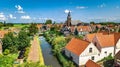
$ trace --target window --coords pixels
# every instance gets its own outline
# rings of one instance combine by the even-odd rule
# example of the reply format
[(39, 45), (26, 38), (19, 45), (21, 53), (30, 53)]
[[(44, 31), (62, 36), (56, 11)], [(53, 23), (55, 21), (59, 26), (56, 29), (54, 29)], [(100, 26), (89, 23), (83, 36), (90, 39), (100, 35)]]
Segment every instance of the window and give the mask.
[(92, 53), (92, 48), (89, 48), (89, 53)]
[(106, 54), (107, 54), (107, 51), (103, 52)]
[(97, 55), (100, 56), (100, 54)]
[(92, 55), (91, 60), (94, 60), (94, 56), (93, 57)]

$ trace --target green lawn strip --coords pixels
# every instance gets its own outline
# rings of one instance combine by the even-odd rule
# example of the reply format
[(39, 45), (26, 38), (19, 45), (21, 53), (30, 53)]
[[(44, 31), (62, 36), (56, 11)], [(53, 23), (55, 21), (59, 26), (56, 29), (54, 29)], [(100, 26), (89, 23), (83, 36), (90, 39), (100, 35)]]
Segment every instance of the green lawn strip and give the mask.
[(38, 36), (35, 36), (36, 39), (37, 37), (38, 46), (39, 52), (40, 64), (43, 65), (44, 65), (44, 61), (41, 48), (40, 43)]

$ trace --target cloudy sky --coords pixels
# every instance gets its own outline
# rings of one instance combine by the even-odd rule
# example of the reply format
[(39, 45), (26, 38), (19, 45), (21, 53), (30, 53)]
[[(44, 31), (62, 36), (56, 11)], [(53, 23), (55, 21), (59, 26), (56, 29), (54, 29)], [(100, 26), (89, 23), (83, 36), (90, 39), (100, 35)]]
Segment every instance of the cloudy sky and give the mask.
[(62, 22), (66, 20), (67, 12), (71, 10), (72, 20), (80, 20), (84, 22), (97, 21), (95, 22), (110, 21), (114, 21), (119, 22), (120, 20), (120, 0), (1, 0), (0, 3), (0, 21), (15, 22), (13, 23), (22, 22), (27, 22), (25, 23), (32, 22), (43, 22), (47, 19), (52, 19), (53, 21)]

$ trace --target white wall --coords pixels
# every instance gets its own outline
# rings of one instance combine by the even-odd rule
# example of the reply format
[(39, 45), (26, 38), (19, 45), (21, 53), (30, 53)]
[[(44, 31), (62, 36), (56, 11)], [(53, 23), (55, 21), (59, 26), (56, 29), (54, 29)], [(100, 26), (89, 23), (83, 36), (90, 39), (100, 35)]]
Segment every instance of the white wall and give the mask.
[(88, 60), (90, 59), (93, 60), (91, 58), (94, 56), (94, 60), (93, 61), (95, 62), (99, 59), (97, 55), (90, 55), (88, 56), (83, 56), (79, 58), (79, 67), (81, 65), (85, 65)]
[(120, 49), (120, 39), (119, 39), (116, 45), (116, 54)]
[[(83, 65), (90, 59), (92, 59), (90, 58), (94, 56), (94, 60), (92, 61), (98, 61), (99, 58), (98, 57), (99, 52), (97, 48), (95, 47), (93, 43), (90, 43), (88, 46), (82, 53), (79, 57), (79, 65)], [(92, 52), (90, 53), (89, 54), (89, 49), (92, 48)]]

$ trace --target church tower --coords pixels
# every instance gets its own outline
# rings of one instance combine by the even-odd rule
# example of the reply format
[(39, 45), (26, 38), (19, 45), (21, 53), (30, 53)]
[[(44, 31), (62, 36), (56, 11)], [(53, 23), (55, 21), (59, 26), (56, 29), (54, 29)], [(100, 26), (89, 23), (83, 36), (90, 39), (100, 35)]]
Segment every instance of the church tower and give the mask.
[(67, 17), (66, 25), (68, 26), (71, 26), (71, 17), (70, 10)]

